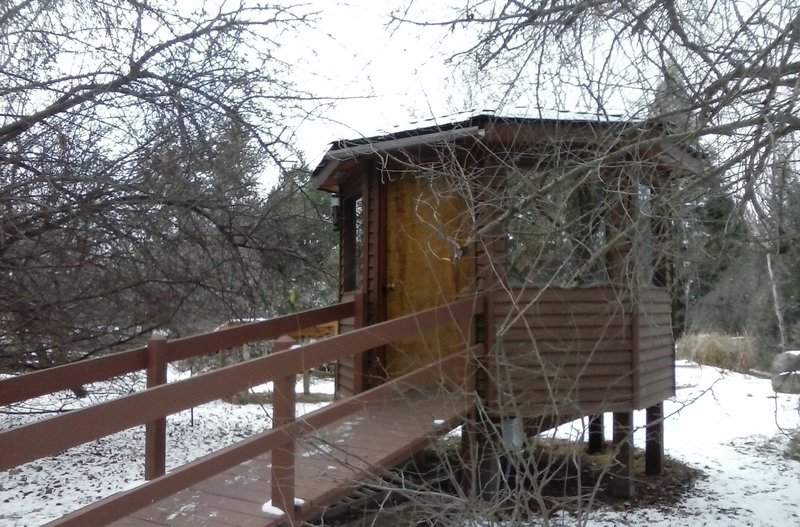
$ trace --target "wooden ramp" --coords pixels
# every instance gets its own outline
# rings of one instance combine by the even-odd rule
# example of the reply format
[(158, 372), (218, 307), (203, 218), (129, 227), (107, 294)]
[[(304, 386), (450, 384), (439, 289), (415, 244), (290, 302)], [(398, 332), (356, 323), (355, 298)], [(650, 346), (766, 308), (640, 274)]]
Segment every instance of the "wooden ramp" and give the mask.
[[(414, 390), (384, 402), (369, 405), (364, 409), (296, 440), (295, 461), (296, 473), (295, 480), (296, 496), (304, 502), (296, 510), (296, 519), (303, 520), (313, 518), (352, 493), (360, 485), (374, 479), (386, 470), (403, 462), (427, 445), (432, 438), (443, 435), (458, 425), (469, 410), (469, 398), (462, 392), (449, 393)], [(147, 507), (129, 517), (112, 524), (117, 526), (192, 525), (225, 526), (269, 526), (289, 523), (286, 518), (270, 517), (261, 511), (263, 504), (270, 499), (270, 455), (265, 455), (251, 460)]]

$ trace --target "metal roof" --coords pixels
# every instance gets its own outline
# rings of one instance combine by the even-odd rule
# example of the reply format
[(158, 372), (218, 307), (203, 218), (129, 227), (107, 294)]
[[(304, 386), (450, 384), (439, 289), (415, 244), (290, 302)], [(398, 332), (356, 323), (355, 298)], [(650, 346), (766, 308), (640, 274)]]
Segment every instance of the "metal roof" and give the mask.
[[(512, 124), (521, 126), (548, 125), (555, 127), (570, 126), (585, 126), (597, 129), (614, 129), (618, 131), (633, 131), (637, 130), (653, 132), (659, 129), (661, 125), (652, 121), (623, 119), (621, 115), (593, 114), (582, 112), (553, 111), (549, 112), (538, 111), (538, 116), (532, 117), (528, 115), (499, 115), (491, 111), (469, 112), (425, 120), (410, 124), (425, 125), (366, 137), (334, 141), (327, 152), (314, 170), (312, 177), (318, 186), (324, 185), (334, 173), (341, 170), (340, 165), (344, 162), (362, 156), (420, 146), (430, 146), (467, 138), (480, 139), (489, 125)], [(696, 160), (700, 157), (694, 149), (679, 146), (670, 141), (664, 141), (662, 145), (680, 157), (691, 157)]]

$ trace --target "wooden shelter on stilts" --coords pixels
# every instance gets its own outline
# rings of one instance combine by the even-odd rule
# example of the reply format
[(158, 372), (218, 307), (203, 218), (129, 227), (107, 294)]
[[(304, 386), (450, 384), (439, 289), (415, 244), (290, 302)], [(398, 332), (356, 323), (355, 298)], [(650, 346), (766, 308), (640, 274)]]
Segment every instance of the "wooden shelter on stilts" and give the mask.
[[(670, 289), (670, 195), (704, 167), (704, 161), (690, 146), (673, 143), (657, 123), (515, 118), (479, 115), (468, 119), (386, 135), (334, 143), (314, 171), (313, 184), (332, 193), (335, 225), (340, 231), (340, 301), (335, 304), (183, 338), (151, 337), (146, 346), (0, 380), (0, 405), (16, 404), (45, 395), (138, 372), (148, 379), (145, 390), (0, 431), (0, 472), (136, 426), (144, 426), (144, 476), (150, 481), (97, 501), (54, 522), (60, 526), (155, 525), (281, 526), (320, 518), (361, 488), (461, 424), (469, 495), (508, 492), (503, 463), (530, 446), (532, 435), (576, 418), (587, 424), (589, 451), (600, 451), (605, 445), (603, 415), (613, 413), (612, 493), (625, 498), (633, 493), (633, 411), (647, 410), (646, 473), (659, 473), (663, 467), (663, 401), (676, 393)], [(273, 382), (271, 427), (167, 472), (167, 422), (177, 413), (268, 383)], [(296, 377), (311, 368), (336, 362), (336, 401), (304, 415), (296, 415)], [(168, 380), (168, 365), (274, 341), (274, 352), (178, 380)], [(338, 328), (338, 335), (297, 346), (293, 340), (321, 327)]]
[[(633, 410), (647, 409), (646, 472), (659, 473), (663, 466), (663, 401), (675, 393), (673, 334), (671, 320), (668, 193), (671, 186), (702, 169), (702, 159), (691, 149), (668, 141), (657, 124), (642, 122), (610, 122), (517, 118), (477, 115), (466, 120), (379, 136), (334, 142), (312, 174), (315, 187), (332, 192), (336, 224), (340, 231), (340, 298), (355, 298), (357, 307), (351, 327), (363, 327), (482, 292), (487, 293), (483, 315), (473, 332), (461, 332), (456, 328), (429, 331), (339, 362), (336, 373), (336, 388), (339, 398), (357, 394), (448, 354), (475, 339), (488, 344), (476, 378), (482, 413), (492, 422), (490, 429), (533, 433), (576, 418), (587, 417), (589, 451), (603, 448), (603, 413), (612, 412), (616, 461), (612, 492), (620, 496), (632, 495)], [(471, 431), (475, 451), (494, 457), (492, 433), (480, 433), (480, 427)], [(491, 472), (480, 483), (488, 488), (493, 485)]]

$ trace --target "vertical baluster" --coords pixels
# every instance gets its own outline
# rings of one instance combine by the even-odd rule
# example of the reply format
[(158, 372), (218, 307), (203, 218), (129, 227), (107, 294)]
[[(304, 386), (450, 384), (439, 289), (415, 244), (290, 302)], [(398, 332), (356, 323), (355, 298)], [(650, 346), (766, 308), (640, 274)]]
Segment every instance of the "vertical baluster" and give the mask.
[[(294, 440), (291, 441), (273, 450), (272, 456), (271, 496), (273, 506), (283, 510), (289, 519), (293, 521), (295, 508), (295, 449)], [(296, 376), (293, 374), (286, 377), (275, 379), (272, 397), (273, 401), (273, 429), (292, 422), (295, 418), (295, 388)], [(275, 343), (275, 351), (285, 351), (295, 344), (295, 340), (287, 336), (282, 336)]]
[[(150, 480), (164, 475), (166, 462), (166, 416), (146, 423), (145, 438), (145, 479)], [(165, 384), (167, 380), (167, 339), (162, 335), (153, 335), (147, 342), (147, 389)]]

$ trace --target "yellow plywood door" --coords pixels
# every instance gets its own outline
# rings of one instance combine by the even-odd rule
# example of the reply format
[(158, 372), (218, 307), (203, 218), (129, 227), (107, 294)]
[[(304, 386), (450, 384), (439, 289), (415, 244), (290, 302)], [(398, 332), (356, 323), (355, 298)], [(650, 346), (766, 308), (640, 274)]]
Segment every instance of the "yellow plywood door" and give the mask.
[[(386, 312), (389, 319), (452, 301), (471, 281), (471, 266), (468, 258), (460, 256), (459, 248), (467, 239), (469, 215), (463, 198), (449, 188), (445, 179), (418, 179), (407, 173), (404, 178), (387, 183), (387, 207)], [(385, 368), (390, 378), (394, 378), (463, 348), (465, 338), (457, 328), (453, 327), (428, 332), (407, 338), (387, 348)]]

